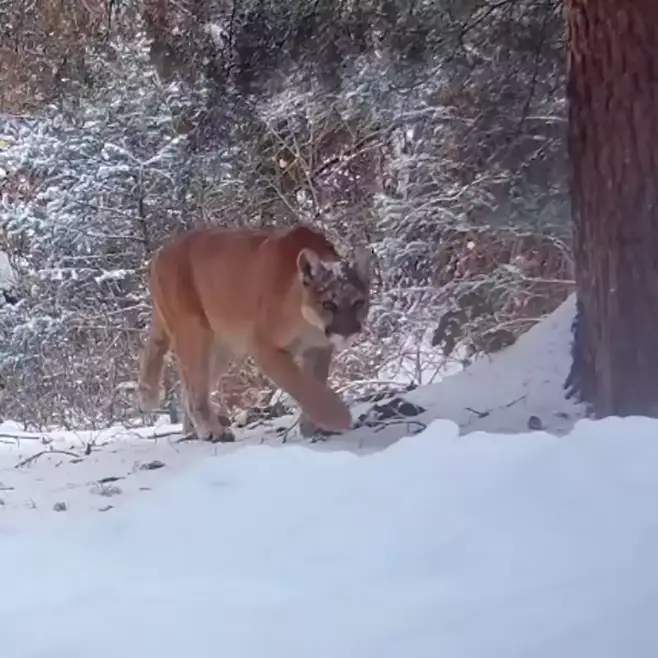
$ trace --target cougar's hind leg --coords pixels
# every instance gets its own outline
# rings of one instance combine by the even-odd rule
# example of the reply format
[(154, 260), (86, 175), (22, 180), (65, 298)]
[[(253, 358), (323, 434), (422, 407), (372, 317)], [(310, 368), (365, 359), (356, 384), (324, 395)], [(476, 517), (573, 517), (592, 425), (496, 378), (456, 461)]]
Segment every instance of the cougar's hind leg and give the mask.
[[(218, 381), (221, 376), (228, 368), (231, 362), (232, 355), (229, 350), (220, 343), (218, 343), (215, 351), (211, 351), (208, 361), (209, 365), (209, 394), (211, 394)], [(188, 407), (186, 390), (182, 381), (181, 384), (181, 399), (183, 410), (183, 434), (187, 437), (192, 437), (195, 433), (195, 429)], [(224, 437), (231, 433), (230, 427), (230, 419), (223, 408), (219, 405), (210, 400), (210, 404), (212, 412), (217, 418), (219, 422), (224, 428)]]
[[(303, 353), (301, 358), (303, 371), (321, 383), (326, 385), (329, 373), (331, 361), (333, 354), (333, 347), (326, 348), (310, 348)], [(324, 432), (315, 424), (308, 414), (302, 411), (299, 427), (300, 433), (303, 437), (308, 438), (316, 436)]]
[(216, 370), (215, 340), (211, 331), (199, 322), (188, 322), (185, 327), (185, 337), (174, 338), (174, 350), (176, 354), (183, 392), (182, 396), (185, 408), (184, 430), (194, 428), (194, 433), (198, 439), (216, 442), (229, 442), (234, 440), (234, 436), (230, 429), (221, 424), (210, 400), (210, 391), (212, 379)]
[(140, 365), (138, 385), (138, 404), (141, 412), (149, 412), (154, 410), (159, 406), (161, 391), (161, 381), (164, 368), (164, 359), (170, 348), (170, 340), (163, 319), (155, 306), (153, 309), (149, 333), (140, 358)]
[(182, 432), (185, 437), (191, 437), (195, 435), (195, 428), (190, 415), (188, 408), (187, 395), (182, 380), (181, 382), (181, 390), (180, 397), (182, 409), (183, 421)]
[[(220, 378), (228, 369), (231, 363), (233, 356), (231, 350), (215, 337), (214, 349), (209, 360), (209, 387), (210, 393), (215, 391)], [(225, 433), (231, 431), (227, 428), (232, 424), (226, 411), (220, 404), (216, 403), (211, 400), (211, 406), (215, 415), (220, 423), (225, 429)]]

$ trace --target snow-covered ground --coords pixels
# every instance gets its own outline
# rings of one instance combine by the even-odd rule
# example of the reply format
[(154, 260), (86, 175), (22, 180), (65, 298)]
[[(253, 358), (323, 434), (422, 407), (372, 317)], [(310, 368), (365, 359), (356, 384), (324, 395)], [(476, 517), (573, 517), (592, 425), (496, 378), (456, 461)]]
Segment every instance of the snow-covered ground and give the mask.
[(452, 421), (436, 421), (424, 432), (364, 457), (345, 451), (319, 452), (300, 447), (250, 446), (198, 462), (142, 498), (111, 513), (75, 518), (67, 514), (51, 515), (21, 532), (5, 529), (0, 540), (0, 633), (3, 658), (136, 658), (153, 657), (313, 658), (514, 658), (654, 658), (658, 653), (658, 507), (658, 421), (612, 419), (595, 423), (583, 420), (569, 436), (561, 438), (544, 433), (505, 435), (474, 433), (462, 438)]
[[(418, 418), (396, 418), (312, 445), (291, 433), (282, 447), (280, 428), (290, 424), (290, 417), (240, 431), (233, 446), (178, 441), (177, 426), (28, 436), (9, 423), (0, 426), (0, 644), (2, 658), (57, 658), (208, 657), (421, 658), (649, 658), (658, 655), (658, 566), (658, 511), (652, 502), (658, 491), (658, 421), (635, 418), (576, 423), (581, 411), (564, 400), (562, 386), (568, 370), (572, 299), (510, 348), (432, 386), (417, 389), (404, 397), (426, 409)], [(552, 433), (525, 430), (532, 416)], [(353, 416), (357, 417), (369, 408), (360, 404)]]
[[(110, 511), (130, 500), (147, 497), (163, 481), (205, 458), (226, 453), (248, 445), (264, 443), (281, 447), (281, 430), (293, 425), (293, 417), (285, 417), (248, 429), (236, 429), (237, 441), (234, 445), (212, 445), (195, 442), (180, 443), (179, 426), (163, 426), (127, 431), (121, 427), (100, 432), (56, 432), (43, 436), (21, 432), (11, 423), (0, 424), (0, 530), (10, 524), (30, 523), (35, 516), (51, 515), (55, 508), (70, 515), (92, 511)], [(367, 454), (381, 450), (403, 437), (418, 432), (434, 419), (448, 419), (457, 423), (462, 434), (478, 430), (490, 432), (524, 432), (532, 415), (537, 418), (545, 429), (558, 434), (568, 431), (580, 414), (580, 410), (565, 399), (562, 387), (570, 364), (570, 326), (574, 309), (571, 297), (551, 315), (520, 338), (516, 344), (489, 358), (481, 359), (468, 368), (435, 384), (421, 387), (405, 395), (405, 399), (422, 407), (426, 411), (412, 418), (391, 418), (376, 427), (364, 426), (325, 442), (311, 445), (298, 437), (294, 428), (287, 435), (288, 445), (299, 444), (321, 451), (347, 450), (359, 454)], [(372, 405), (360, 404), (352, 408), (355, 419), (367, 411)]]

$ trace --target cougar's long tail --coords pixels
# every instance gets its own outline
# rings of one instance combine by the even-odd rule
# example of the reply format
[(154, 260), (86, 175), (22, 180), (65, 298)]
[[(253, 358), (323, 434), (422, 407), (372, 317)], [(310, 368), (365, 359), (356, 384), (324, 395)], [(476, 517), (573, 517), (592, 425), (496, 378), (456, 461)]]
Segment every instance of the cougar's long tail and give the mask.
[(149, 334), (143, 349), (140, 361), (140, 367), (138, 389), (138, 399), (140, 410), (144, 412), (152, 411), (158, 407), (160, 402), (162, 373), (164, 369), (164, 359), (170, 347), (170, 340), (163, 319), (154, 304)]

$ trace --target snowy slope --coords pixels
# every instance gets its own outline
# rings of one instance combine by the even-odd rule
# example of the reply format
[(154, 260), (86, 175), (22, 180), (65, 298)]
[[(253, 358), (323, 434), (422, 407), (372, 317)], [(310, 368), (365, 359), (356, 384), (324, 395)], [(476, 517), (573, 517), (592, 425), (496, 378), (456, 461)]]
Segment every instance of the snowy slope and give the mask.
[(481, 358), (465, 369), (433, 385), (420, 388), (408, 398), (431, 410), (431, 417), (451, 419), (458, 424), (462, 433), (481, 430), (491, 432), (517, 432), (529, 429), (528, 421), (533, 416), (540, 420), (542, 428), (555, 433), (563, 433), (571, 428), (576, 420), (583, 417), (583, 408), (565, 399), (563, 386), (571, 365), (571, 325), (575, 311), (575, 294), (571, 296), (552, 313), (519, 338), (515, 344), (489, 357)]
[(283, 450), (256, 445), (203, 461), (129, 507), (81, 519), (61, 513), (26, 532), (5, 531), (0, 542), (0, 632), (3, 658), (181, 658), (190, 654), (196, 658), (518, 658), (654, 658), (658, 653), (658, 507), (658, 422), (641, 419), (612, 419), (596, 423), (584, 421), (565, 439), (542, 433), (507, 435), (472, 434), (460, 438), (455, 424), (437, 420), (427, 431), (363, 458), (348, 452), (321, 453), (297, 446)]

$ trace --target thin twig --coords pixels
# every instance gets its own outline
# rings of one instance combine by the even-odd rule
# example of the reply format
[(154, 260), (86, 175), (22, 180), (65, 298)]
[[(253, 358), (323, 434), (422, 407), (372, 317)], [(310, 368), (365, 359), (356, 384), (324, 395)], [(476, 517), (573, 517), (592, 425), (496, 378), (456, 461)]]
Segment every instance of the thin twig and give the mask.
[[(517, 398), (503, 405), (498, 406), (484, 411), (479, 411), (473, 408), (469, 407), (464, 408), (474, 414), (478, 419), (482, 419), (487, 417), (491, 415), (494, 411), (498, 411), (504, 409), (510, 408), (527, 397), (527, 394), (523, 394)], [(470, 424), (470, 422), (466, 424)]]
[[(282, 444), (285, 444), (290, 433), (301, 421), (302, 414), (298, 413), (294, 421), (286, 428), (282, 434), (281, 441)], [(261, 439), (261, 445), (265, 439), (264, 433)]]

